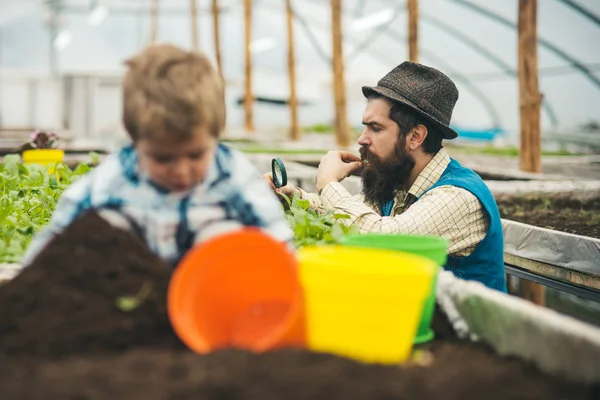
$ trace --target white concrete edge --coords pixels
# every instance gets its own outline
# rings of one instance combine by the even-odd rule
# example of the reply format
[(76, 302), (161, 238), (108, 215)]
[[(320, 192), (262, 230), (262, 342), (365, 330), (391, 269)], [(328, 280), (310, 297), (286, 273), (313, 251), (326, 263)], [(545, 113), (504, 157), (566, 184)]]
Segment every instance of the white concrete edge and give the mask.
[(10, 280), (14, 278), (20, 272), (21, 268), (22, 268), (20, 264), (14, 263), (0, 263), (0, 281)]
[(489, 345), (499, 354), (505, 356), (513, 356), (532, 363), (546, 373), (557, 374), (578, 382), (600, 382), (600, 329), (572, 318), (534, 304), (519, 298), (492, 290), (477, 282), (462, 281), (446, 271), (440, 273), (437, 290), (438, 303), (461, 337), (476, 341), (479, 340)]

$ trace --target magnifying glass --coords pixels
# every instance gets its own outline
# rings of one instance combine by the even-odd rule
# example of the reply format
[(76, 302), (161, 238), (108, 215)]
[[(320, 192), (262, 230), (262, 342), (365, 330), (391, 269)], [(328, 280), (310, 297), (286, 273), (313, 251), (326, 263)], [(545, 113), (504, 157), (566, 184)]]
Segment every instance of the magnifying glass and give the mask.
[(274, 158), (271, 163), (272, 169), (273, 182), (276, 188), (280, 188), (287, 185), (287, 174), (286, 169), (283, 162), (280, 158)]

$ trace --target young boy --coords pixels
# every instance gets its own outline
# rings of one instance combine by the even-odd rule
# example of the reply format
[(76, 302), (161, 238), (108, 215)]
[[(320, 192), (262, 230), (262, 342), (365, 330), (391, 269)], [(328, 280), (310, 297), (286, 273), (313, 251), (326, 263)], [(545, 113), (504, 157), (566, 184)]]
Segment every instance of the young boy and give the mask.
[(35, 237), (22, 261), (27, 266), (50, 240), (85, 210), (94, 209), (115, 225), (124, 225), (141, 236), (153, 252), (174, 266), (188, 250), (196, 244), (216, 235), (246, 226), (257, 226), (279, 241), (291, 243), (293, 234), (284, 218), (280, 203), (253, 165), (240, 153), (219, 143), (219, 137), (225, 126), (224, 82), (205, 54), (184, 51), (172, 45), (153, 45), (126, 62), (128, 69), (123, 81), (123, 123), (133, 143), (115, 154), (111, 154), (97, 167), (66, 190), (61, 197), (50, 223)]

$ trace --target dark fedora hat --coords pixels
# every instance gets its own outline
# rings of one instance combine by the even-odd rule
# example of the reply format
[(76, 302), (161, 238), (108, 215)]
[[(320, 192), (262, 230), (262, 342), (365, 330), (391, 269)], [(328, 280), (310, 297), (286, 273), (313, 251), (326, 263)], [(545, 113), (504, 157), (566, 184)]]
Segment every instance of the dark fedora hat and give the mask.
[(459, 134), (449, 126), (453, 110), (459, 95), (458, 89), (450, 78), (436, 69), (412, 62), (406, 61), (396, 67), (386, 75), (373, 87), (365, 86), (361, 88), (365, 98), (374, 92), (388, 99), (399, 102), (411, 108), (436, 126), (446, 139), (455, 139)]

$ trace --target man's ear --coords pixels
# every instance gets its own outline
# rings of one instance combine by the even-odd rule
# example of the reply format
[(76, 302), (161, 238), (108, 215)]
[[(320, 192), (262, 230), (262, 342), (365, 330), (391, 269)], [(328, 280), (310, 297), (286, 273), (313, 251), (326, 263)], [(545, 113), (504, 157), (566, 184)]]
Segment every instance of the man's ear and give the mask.
[(420, 147), (429, 133), (427, 129), (424, 125), (420, 124), (413, 128), (413, 129), (409, 134), (407, 138), (407, 146), (409, 151), (413, 151)]

